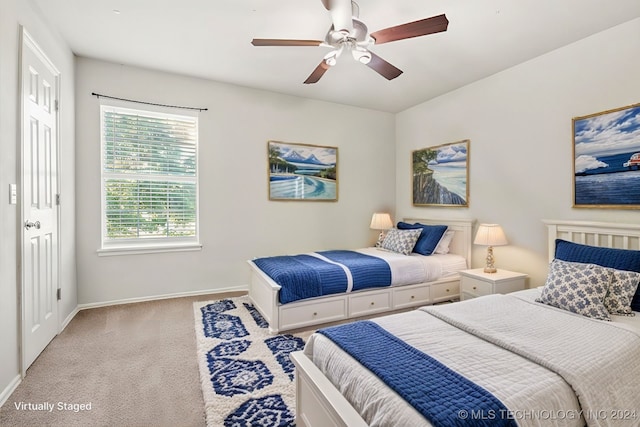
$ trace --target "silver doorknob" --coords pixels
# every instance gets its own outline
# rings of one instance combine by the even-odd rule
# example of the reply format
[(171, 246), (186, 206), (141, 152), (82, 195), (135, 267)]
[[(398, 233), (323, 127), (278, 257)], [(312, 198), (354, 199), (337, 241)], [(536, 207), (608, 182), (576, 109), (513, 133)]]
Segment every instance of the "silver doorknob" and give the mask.
[(40, 229), (41, 227), (40, 221), (32, 222), (28, 220), (26, 220), (24, 225), (25, 229), (29, 230), (30, 229), (35, 227), (36, 229)]

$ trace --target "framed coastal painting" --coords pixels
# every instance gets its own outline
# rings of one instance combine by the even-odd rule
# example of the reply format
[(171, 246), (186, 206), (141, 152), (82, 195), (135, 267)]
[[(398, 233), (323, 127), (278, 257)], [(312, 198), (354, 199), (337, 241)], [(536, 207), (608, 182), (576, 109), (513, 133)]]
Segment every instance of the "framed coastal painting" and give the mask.
[(272, 141), (268, 141), (268, 155), (269, 199), (276, 201), (338, 201), (338, 148), (334, 147)]
[(572, 119), (574, 160), (573, 165), (574, 187), (574, 208), (585, 208), (640, 209), (640, 104), (636, 104)]
[(412, 182), (413, 206), (434, 206), (469, 207), (469, 139), (456, 142), (420, 149), (412, 152)]

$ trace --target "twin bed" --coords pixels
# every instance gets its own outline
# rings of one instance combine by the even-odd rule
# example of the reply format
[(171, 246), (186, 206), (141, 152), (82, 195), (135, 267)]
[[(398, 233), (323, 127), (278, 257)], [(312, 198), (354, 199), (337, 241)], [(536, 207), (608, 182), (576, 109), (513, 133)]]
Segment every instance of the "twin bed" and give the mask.
[[(270, 331), (274, 333), (330, 322), (410, 308), (460, 298), (460, 278), (457, 272), (470, 266), (473, 220), (434, 220), (409, 218), (404, 220), (407, 224), (419, 223), (429, 227), (445, 226), (451, 234), (446, 249), (427, 256), (414, 253), (406, 255), (374, 248), (357, 249), (356, 254), (339, 251), (324, 252), (301, 255), (294, 259), (290, 257), (274, 257), (285, 263), (285, 267), (280, 264), (270, 270), (260, 262), (273, 259), (257, 259), (248, 261), (251, 268), (249, 295), (254, 305), (268, 322)], [(296, 267), (298, 261), (328, 270), (327, 275), (340, 275), (345, 289), (341, 292), (337, 285), (322, 293), (320, 281), (313, 274), (299, 271)], [(353, 257), (358, 254), (389, 266), (391, 282), (389, 286), (370, 272), (370, 267), (361, 267)], [(280, 276), (284, 282), (302, 279), (303, 283), (296, 288), (284, 288), (273, 279)], [(355, 267), (343, 274), (344, 264), (355, 262)], [(359, 286), (359, 280), (369, 287)], [(288, 275), (300, 276), (292, 278)]]
[(535, 288), (507, 295), (491, 295), (458, 303), (424, 307), (411, 311), (323, 329), (312, 335), (304, 351), (290, 354), (296, 366), (297, 405), (296, 426), (484, 425), (489, 426), (639, 426), (640, 419), (640, 316), (632, 316), (640, 307), (640, 291), (636, 291), (639, 275), (626, 270), (640, 271), (640, 226), (586, 222), (545, 221), (549, 235), (550, 273), (544, 288)]

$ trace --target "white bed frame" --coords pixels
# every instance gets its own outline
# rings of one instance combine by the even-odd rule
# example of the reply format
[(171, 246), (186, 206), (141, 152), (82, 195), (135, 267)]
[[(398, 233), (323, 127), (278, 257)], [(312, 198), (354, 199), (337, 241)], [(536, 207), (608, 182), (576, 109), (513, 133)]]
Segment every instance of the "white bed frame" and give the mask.
[[(253, 304), (267, 321), (271, 333), (277, 333), (288, 330), (306, 327), (313, 325), (343, 320), (362, 316), (394, 311), (459, 298), (460, 293), (459, 288), (460, 279), (457, 275), (431, 282), (395, 287), (377, 288), (308, 299), (280, 305), (278, 295), (280, 286), (255, 265), (254, 261), (248, 261), (251, 268), (251, 279), (249, 289), (249, 296)], [(474, 220), (454, 220), (405, 218), (405, 222), (418, 222), (428, 225), (444, 224), (456, 232), (450, 245), (450, 253), (462, 255), (467, 261), (467, 266), (471, 267), (472, 231)]]
[[(303, 352), (291, 352), (291, 358), (296, 367), (296, 425), (300, 427), (333, 426), (366, 427), (366, 423), (352, 406)], [(555, 238), (588, 245), (615, 248), (640, 250), (640, 225), (636, 225), (595, 222), (543, 220), (548, 229), (549, 255), (549, 261), (553, 259), (555, 251)]]

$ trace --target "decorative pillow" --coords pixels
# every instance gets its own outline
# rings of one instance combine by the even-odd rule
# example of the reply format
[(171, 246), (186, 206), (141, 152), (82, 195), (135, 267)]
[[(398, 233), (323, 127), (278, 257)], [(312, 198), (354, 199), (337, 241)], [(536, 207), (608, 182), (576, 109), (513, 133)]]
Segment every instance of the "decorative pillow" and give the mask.
[(444, 234), (442, 238), (436, 247), (434, 251), (434, 253), (439, 254), (448, 254), (449, 252), (449, 247), (455, 233), (454, 229), (453, 231), (448, 229)]
[(555, 259), (550, 265), (550, 271), (541, 295), (536, 301), (542, 303), (589, 317), (602, 320), (610, 320), (610, 316), (603, 302), (611, 283), (612, 272), (601, 266), (590, 264), (578, 264)]
[[(591, 263), (610, 268), (636, 272), (640, 272), (640, 251), (634, 250), (616, 249), (591, 246), (578, 244), (560, 239), (556, 239), (555, 258), (566, 261), (586, 263)], [(632, 311), (640, 311), (640, 287), (636, 291), (631, 304)]]
[(381, 248), (387, 250), (403, 254), (404, 255), (409, 255), (412, 251), (422, 231), (418, 229), (412, 230), (406, 230), (390, 229), (386, 235), (384, 240), (381, 245)]
[(629, 316), (635, 316), (635, 313), (630, 309), (631, 302), (640, 282), (640, 273), (635, 272), (611, 269), (613, 273), (612, 280), (609, 290), (604, 299), (604, 304), (610, 314)]
[(424, 255), (431, 255), (447, 230), (448, 226), (444, 225), (426, 225), (418, 223), (410, 224), (403, 222), (398, 222), (397, 229), (406, 230), (418, 229), (422, 231), (413, 249), (414, 252)]

